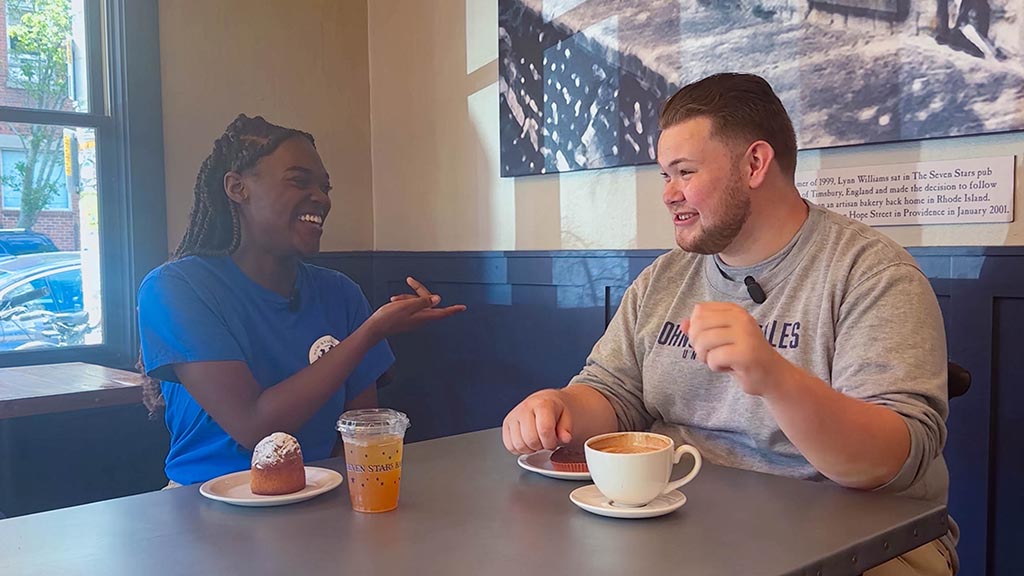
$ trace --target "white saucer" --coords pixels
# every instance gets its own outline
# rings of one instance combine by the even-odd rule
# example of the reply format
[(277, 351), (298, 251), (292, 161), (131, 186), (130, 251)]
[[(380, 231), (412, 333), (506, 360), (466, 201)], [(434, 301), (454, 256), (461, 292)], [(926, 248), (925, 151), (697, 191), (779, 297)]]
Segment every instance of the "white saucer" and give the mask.
[(587, 472), (570, 472), (555, 470), (551, 463), (550, 458), (552, 451), (548, 450), (542, 450), (532, 454), (519, 456), (517, 462), (519, 466), (526, 470), (553, 478), (566, 480), (581, 481), (591, 480), (591, 475)]
[(200, 486), (200, 493), (207, 498), (239, 506), (256, 507), (279, 506), (304, 501), (331, 490), (343, 483), (343, 476), (334, 470), (316, 467), (305, 466), (306, 486), (300, 491), (288, 494), (272, 496), (253, 494), (250, 489), (250, 471), (246, 470), (221, 476), (207, 481)]
[(591, 484), (577, 489), (570, 493), (569, 497), (572, 502), (584, 510), (598, 515), (617, 518), (647, 518), (660, 516), (671, 513), (685, 504), (687, 498), (680, 491), (674, 490), (658, 497), (648, 504), (641, 507), (624, 507), (614, 506), (609, 499), (602, 494), (595, 485)]

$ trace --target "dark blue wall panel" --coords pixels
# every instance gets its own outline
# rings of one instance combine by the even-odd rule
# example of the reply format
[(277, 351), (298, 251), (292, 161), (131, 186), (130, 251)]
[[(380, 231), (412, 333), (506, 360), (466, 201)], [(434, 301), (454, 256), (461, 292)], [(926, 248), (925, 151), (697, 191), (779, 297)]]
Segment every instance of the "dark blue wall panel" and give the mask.
[(160, 489), (168, 482), (163, 473), (163, 462), (168, 450), (169, 438), (162, 421), (150, 419), (145, 408), (140, 404), (107, 407), (0, 420), (0, 512), (8, 516), (22, 515)]
[[(344, 271), (358, 281), (376, 307), (384, 303), (391, 294), (408, 291), (403, 280), (409, 274), (423, 281), (449, 304), (462, 303), (470, 306), (466, 314), (391, 340), (398, 359), (393, 383), (381, 391), (382, 403), (408, 412), (413, 423), (409, 438), (414, 441), (496, 426), (516, 403), (536, 389), (561, 386), (577, 373), (630, 282), (663, 251), (604, 251), (584, 252), (339, 253), (320, 256), (317, 263)], [(973, 385), (968, 395), (952, 400), (946, 454), (951, 476), (950, 510), (961, 527), (961, 574), (1010, 576), (1024, 561), (1024, 535), (1014, 522), (1024, 507), (1024, 458), (1020, 458), (1018, 439), (1024, 431), (1024, 338), (1019, 327), (1024, 325), (1024, 248), (924, 248), (911, 250), (933, 285), (944, 316), (949, 357), (972, 371)]]
[[(990, 574), (1019, 573), (1024, 562), (1024, 551), (1020, 548), (1024, 540), (1024, 531), (1021, 527), (1021, 513), (1024, 509), (1024, 493), (1021, 488), (1024, 477), (1024, 452), (1021, 448), (1021, 433), (1024, 429), (1024, 353), (1020, 344), (1020, 330), (1024, 323), (1024, 297), (997, 297), (994, 302), (995, 319), (994, 335), (996, 346), (994, 351), (992, 448), (994, 459), (999, 465), (990, 470), (990, 483), (991, 515), (989, 519), (990, 551)], [(1015, 273), (1020, 276), (1022, 269), (1018, 268)]]

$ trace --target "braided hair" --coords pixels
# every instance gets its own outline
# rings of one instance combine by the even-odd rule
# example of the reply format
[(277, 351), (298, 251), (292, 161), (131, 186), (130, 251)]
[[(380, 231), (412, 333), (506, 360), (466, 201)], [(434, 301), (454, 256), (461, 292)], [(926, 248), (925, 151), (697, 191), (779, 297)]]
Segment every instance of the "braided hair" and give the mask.
[(251, 118), (241, 114), (227, 128), (224, 134), (215, 141), (213, 150), (203, 163), (198, 173), (194, 190), (194, 200), (190, 215), (190, 221), (184, 236), (174, 254), (175, 260), (191, 255), (208, 256), (231, 254), (238, 248), (241, 240), (238, 207), (227, 195), (224, 189), (224, 175), (231, 171), (242, 172), (253, 167), (263, 158), (272, 153), (283, 141), (299, 135), (315, 145), (314, 138), (306, 132), (274, 125), (260, 116)]
[[(240, 113), (231, 123), (226, 130), (214, 143), (213, 151), (203, 162), (198, 173), (194, 190), (194, 200), (187, 229), (173, 256), (174, 260), (190, 256), (211, 256), (232, 254), (239, 247), (241, 239), (238, 205), (228, 197), (224, 188), (224, 176), (231, 171), (240, 173), (253, 167), (263, 158), (273, 153), (282, 142), (297, 136), (305, 138), (315, 147), (314, 137), (308, 133), (272, 124), (260, 116), (250, 117)], [(143, 375), (143, 401), (152, 418), (164, 404), (159, 381), (146, 375), (140, 354), (136, 367)]]

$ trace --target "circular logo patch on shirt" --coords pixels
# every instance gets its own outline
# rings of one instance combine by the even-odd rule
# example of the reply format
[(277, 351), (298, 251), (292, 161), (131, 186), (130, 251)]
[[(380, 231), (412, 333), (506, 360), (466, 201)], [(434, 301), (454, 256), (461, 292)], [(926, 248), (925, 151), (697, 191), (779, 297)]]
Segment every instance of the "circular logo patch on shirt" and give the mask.
[(337, 339), (330, 335), (324, 335), (315, 342), (314, 342), (309, 351), (309, 360), (310, 364), (314, 363), (331, 349), (340, 343)]

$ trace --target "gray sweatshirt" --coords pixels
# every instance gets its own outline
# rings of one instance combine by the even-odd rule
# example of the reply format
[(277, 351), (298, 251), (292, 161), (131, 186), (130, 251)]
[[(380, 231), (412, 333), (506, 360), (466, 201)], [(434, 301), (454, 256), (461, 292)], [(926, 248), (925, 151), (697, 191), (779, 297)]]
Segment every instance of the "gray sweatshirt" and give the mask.
[[(782, 356), (848, 396), (890, 408), (902, 416), (911, 434), (910, 454), (898, 475), (879, 490), (945, 503), (948, 491), (948, 473), (942, 453), (946, 435), (945, 420), (948, 412), (946, 343), (941, 314), (932, 288), (910, 255), (899, 245), (870, 227), (811, 204), (808, 219), (793, 240), (779, 253), (754, 267), (731, 268), (717, 258), (675, 250), (663, 255), (642, 272), (626, 292), (617, 313), (571, 385), (588, 385), (602, 392), (613, 405), (621, 430), (650, 430), (696, 446), (708, 462), (799, 479), (826, 480), (786, 437), (762, 399), (745, 394), (727, 373), (715, 373), (698, 360), (679, 324), (697, 303), (713, 301), (738, 303), (758, 321), (767, 340)], [(764, 304), (754, 304), (742, 279), (752, 275), (768, 295)], [(942, 540), (955, 559), (956, 526)]]

